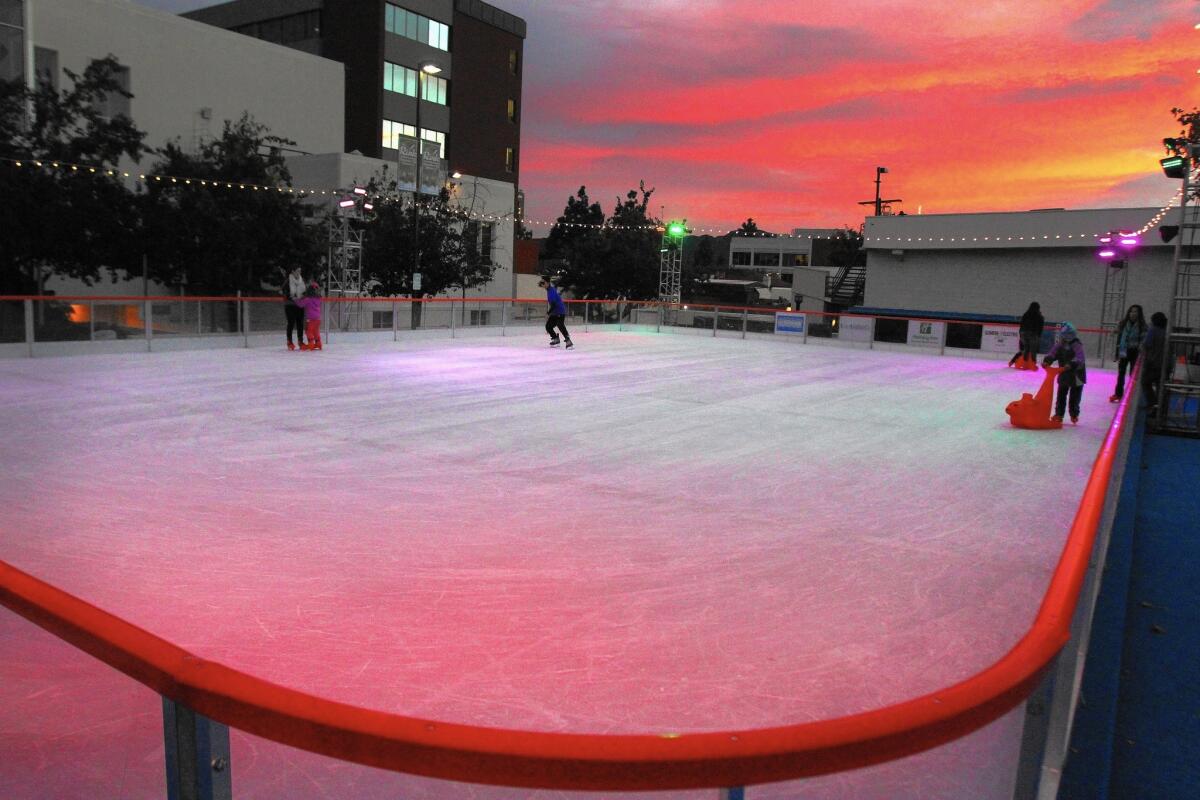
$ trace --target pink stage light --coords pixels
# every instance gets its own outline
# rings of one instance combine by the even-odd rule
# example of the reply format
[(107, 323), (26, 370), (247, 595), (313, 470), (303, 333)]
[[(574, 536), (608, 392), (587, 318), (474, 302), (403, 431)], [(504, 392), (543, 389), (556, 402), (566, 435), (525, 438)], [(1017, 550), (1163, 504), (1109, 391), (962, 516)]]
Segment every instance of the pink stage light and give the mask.
[(1099, 251), (1098, 256), (1102, 259), (1113, 259), (1116, 255), (1116, 251), (1110, 248)]
[(356, 201), (353, 199), (344, 199), (339, 202), (339, 208), (348, 208), (354, 206)]

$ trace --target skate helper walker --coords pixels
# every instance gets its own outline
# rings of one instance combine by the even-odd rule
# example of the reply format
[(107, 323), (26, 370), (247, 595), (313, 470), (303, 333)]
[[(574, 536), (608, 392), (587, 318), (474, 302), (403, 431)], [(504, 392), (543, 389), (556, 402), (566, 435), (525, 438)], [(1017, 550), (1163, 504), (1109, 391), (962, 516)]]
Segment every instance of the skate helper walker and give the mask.
[(305, 291), (303, 296), (297, 300), (297, 305), (304, 309), (307, 343), (299, 345), (301, 350), (322, 350), (322, 342), (320, 334), (322, 300), (320, 296), (318, 284), (313, 281)]

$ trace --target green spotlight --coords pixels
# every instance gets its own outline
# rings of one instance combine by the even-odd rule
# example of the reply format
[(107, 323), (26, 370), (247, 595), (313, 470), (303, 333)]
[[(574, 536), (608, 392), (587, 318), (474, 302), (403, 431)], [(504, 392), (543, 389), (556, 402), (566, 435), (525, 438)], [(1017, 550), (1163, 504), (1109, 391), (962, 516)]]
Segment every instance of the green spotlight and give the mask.
[(684, 224), (680, 222), (670, 222), (667, 227), (667, 235), (671, 238), (683, 238), (686, 234), (686, 228)]
[(1175, 155), (1160, 160), (1160, 165), (1168, 178), (1180, 179), (1184, 178), (1187, 160), (1184, 156)]

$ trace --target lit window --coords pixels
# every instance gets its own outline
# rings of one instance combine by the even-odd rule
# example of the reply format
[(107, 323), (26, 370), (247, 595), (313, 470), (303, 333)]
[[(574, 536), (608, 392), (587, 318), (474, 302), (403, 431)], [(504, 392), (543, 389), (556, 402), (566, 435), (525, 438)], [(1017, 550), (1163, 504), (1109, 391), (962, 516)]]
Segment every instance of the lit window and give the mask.
[(439, 144), (439, 157), (444, 159), (446, 146), (446, 133), (427, 129), (422, 129), (421, 134), (421, 138), (427, 141), (435, 142)]
[(384, 90), (415, 97), (417, 92), (418, 78), (418, 71), (389, 62), (384, 63)]
[(385, 31), (422, 43), (444, 51), (449, 51), (449, 26), (389, 3), (385, 7)]
[(519, 57), (517, 49), (509, 49), (509, 70), (512, 75), (517, 75), (519, 70)]
[(510, 173), (515, 171), (515, 150), (511, 147), (507, 147), (505, 150), (505, 171)]
[(508, 99), (507, 104), (507, 118), (510, 123), (516, 123), (516, 107), (514, 99)]
[(423, 100), (443, 105), (447, 105), (448, 89), (448, 80), (432, 75), (426, 75), (424, 82)]
[(400, 136), (405, 136), (415, 138), (416, 134), (416, 130), (414, 126), (386, 119), (384, 118), (382, 128), (382, 147), (393, 149), (398, 149), (398, 140)]

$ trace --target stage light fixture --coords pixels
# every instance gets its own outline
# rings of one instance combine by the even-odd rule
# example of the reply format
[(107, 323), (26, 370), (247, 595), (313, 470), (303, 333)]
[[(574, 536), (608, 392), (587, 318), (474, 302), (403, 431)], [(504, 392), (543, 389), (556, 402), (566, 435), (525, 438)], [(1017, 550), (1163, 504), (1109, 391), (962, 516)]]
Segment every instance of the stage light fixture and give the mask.
[(1181, 226), (1173, 225), (1162, 225), (1159, 229), (1159, 233), (1163, 243), (1167, 243), (1174, 239), (1179, 232)]
[(353, 193), (357, 195), (367, 195), (367, 190), (362, 187), (354, 187)]
[(1187, 159), (1183, 156), (1175, 155), (1160, 160), (1160, 165), (1167, 178), (1180, 179), (1184, 178), (1187, 163)]

